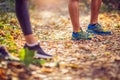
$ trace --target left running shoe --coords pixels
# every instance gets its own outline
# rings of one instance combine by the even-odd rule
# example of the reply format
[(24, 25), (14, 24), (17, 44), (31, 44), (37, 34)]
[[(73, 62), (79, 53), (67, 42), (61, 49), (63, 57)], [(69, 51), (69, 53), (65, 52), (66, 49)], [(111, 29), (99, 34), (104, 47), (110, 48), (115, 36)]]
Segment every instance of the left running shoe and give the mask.
[(94, 37), (93, 36), (83, 31), (76, 33), (73, 32), (72, 35), (72, 40), (82, 40), (80, 39), (86, 40), (90, 40)]
[(97, 24), (93, 25), (89, 24), (88, 27), (88, 29), (86, 30), (89, 34), (90, 33), (101, 35), (111, 35), (111, 32), (106, 30), (102, 28), (100, 24)]
[(6, 59), (4, 58), (9, 56), (7, 51), (6, 50), (3, 46), (0, 46), (0, 58), (4, 59)]
[(19, 61), (19, 58), (16, 57), (11, 55), (12, 54), (8, 54), (10, 53), (2, 46), (0, 46), (0, 59), (11, 60), (15, 60)]
[(33, 46), (32, 47), (27, 45), (26, 43), (24, 46), (24, 48), (28, 48), (29, 50), (36, 51), (37, 52), (34, 57), (35, 58), (37, 58), (48, 59), (52, 58), (52, 55), (45, 53), (40, 46), (39, 42), (37, 45)]

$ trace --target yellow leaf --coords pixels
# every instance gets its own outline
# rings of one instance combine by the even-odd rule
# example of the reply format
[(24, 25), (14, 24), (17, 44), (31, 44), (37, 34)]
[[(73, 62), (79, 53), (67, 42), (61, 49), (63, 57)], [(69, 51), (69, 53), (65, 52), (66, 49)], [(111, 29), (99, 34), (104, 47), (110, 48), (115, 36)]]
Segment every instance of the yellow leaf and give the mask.
[(53, 72), (53, 69), (51, 68), (45, 68), (45, 67), (40, 70), (45, 73), (49, 73)]

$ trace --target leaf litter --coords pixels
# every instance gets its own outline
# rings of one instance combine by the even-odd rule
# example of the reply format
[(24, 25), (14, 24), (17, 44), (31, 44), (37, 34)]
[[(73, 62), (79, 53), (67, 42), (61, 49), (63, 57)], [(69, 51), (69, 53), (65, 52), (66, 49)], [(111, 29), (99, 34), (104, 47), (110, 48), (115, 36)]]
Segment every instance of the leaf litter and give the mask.
[[(35, 12), (31, 14), (31, 20), (36, 37), (40, 40), (41, 45), (44, 50), (48, 53), (54, 55), (53, 59), (49, 60), (42, 60), (36, 64), (30, 64), (28, 68), (23, 64), (18, 61), (18, 62), (14, 61), (10, 61), (0, 60), (0, 79), (5, 80), (10, 77), (12, 80), (19, 80), (17, 79), (24, 80), (120, 80), (120, 15), (117, 13), (100, 13), (100, 24), (107, 29), (112, 31), (112, 35), (106, 36), (94, 35), (98, 37), (97, 38), (89, 41), (85, 40), (76, 41), (72, 41), (71, 38), (72, 28), (70, 19), (68, 15), (69, 14), (62, 14), (62, 9), (61, 12), (45, 11)], [(23, 38), (22, 33), (14, 32), (11, 35), (11, 32), (10, 32), (11, 36), (15, 36), (20, 34), (20, 36), (16, 38), (11, 38), (10, 37), (11, 41), (16, 41), (17, 47), (17, 51), (22, 46), (24, 42), (25, 42)], [(85, 30), (87, 25), (89, 21), (89, 17), (88, 15), (84, 15), (80, 17), (84, 19), (80, 20), (84, 30)], [(18, 25), (18, 23), (15, 24), (16, 20), (12, 19), (11, 21), (12, 23), (10, 24)], [(0, 29), (0, 34), (4, 36), (5, 32)], [(11, 53), (15, 56), (19, 56), (15, 52)], [(5, 28), (5, 30), (9, 30), (9, 28)], [(11, 50), (9, 47), (6, 49)], [(12, 28), (10, 31), (13, 31)], [(7, 37), (2, 37), (5, 38)]]

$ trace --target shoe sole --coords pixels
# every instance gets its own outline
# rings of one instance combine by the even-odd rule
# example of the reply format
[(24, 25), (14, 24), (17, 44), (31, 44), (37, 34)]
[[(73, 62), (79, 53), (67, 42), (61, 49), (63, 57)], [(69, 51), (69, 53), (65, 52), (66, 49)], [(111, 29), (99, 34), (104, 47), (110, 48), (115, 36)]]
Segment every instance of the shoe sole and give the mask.
[(111, 32), (96, 32), (92, 30), (85, 30), (89, 33), (101, 35), (111, 35)]
[(77, 39), (73, 39), (73, 38), (70, 40), (92, 40), (92, 38), (84, 39), (79, 39), (81, 38)]
[(39, 59), (39, 58), (42, 59), (51, 59), (52, 57), (53, 56), (48, 56), (39, 54), (35, 54), (34, 58)]

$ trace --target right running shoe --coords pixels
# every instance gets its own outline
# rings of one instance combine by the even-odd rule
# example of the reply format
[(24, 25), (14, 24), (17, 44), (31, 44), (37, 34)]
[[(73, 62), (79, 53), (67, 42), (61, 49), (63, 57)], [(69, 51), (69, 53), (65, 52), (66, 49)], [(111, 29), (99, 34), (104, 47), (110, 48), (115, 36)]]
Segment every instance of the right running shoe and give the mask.
[(106, 30), (102, 28), (100, 24), (97, 24), (93, 25), (89, 24), (88, 27), (88, 29), (86, 30), (89, 34), (90, 33), (101, 35), (111, 35), (111, 32)]

